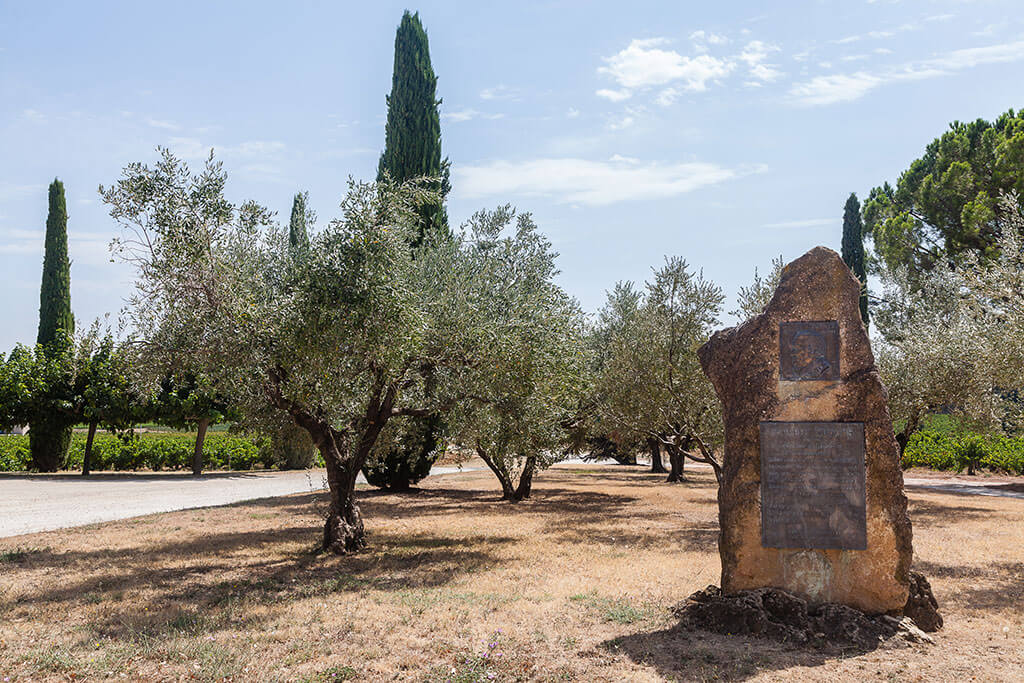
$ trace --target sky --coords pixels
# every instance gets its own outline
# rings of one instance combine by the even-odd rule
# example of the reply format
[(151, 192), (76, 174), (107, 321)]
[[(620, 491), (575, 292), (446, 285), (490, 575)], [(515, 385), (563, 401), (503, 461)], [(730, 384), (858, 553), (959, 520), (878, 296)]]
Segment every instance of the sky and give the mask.
[(256, 199), (286, 221), (294, 193), (307, 190), (321, 226), (336, 216), (348, 178), (373, 180), (383, 140), (395, 31), (404, 9), (418, 11), (428, 33), (441, 103), (443, 150), (453, 166), (449, 221), (459, 225), (477, 210), (509, 203), (530, 214), (559, 251), (560, 284), (589, 311), (596, 311), (617, 280), (645, 281), (667, 255), (678, 255), (723, 287), (731, 311), (737, 291), (781, 254), (788, 262), (818, 244), (840, 249), (842, 208), (851, 191), (861, 196), (898, 176), (953, 120), (993, 119), (1008, 109), (1024, 107), (1024, 21), (1014, 0), (827, 0), (792, 2), (423, 2), (416, 5), (387, 2), (18, 2), (0, 0), (0, 351), (35, 341), (48, 184), (57, 176), (67, 187), (73, 311), (81, 328), (108, 314), (113, 325), (131, 288), (132, 270), (111, 259), (108, 245), (121, 232), (98, 197), (98, 186), (113, 184), (129, 162), (154, 162), (158, 144), (198, 166), (213, 147), (229, 173), (228, 194), (233, 201)]

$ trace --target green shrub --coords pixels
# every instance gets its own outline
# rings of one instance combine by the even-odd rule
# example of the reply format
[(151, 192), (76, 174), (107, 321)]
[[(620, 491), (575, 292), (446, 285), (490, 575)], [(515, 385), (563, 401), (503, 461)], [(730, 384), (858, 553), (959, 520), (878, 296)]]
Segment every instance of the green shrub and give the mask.
[(1001, 435), (986, 435), (968, 432), (957, 433), (952, 431), (926, 430), (912, 434), (904, 453), (902, 463), (904, 468), (923, 467), (939, 470), (960, 472), (966, 469), (970, 472), (981, 469), (1018, 474), (1024, 473), (1024, 437), (1013, 437)]
[[(97, 434), (94, 438), (91, 469), (96, 470), (190, 470), (196, 434), (164, 432), (160, 433), (138, 433), (124, 437), (107, 434)], [(250, 469), (263, 464), (262, 453), (266, 450), (264, 438), (256, 436), (242, 436), (223, 433), (208, 433), (204, 442), (204, 469)], [(0, 471), (25, 471), (29, 466), (28, 436), (6, 435), (0, 437)], [(67, 465), (68, 469), (81, 469), (86, 440), (85, 433), (75, 432), (72, 438)]]

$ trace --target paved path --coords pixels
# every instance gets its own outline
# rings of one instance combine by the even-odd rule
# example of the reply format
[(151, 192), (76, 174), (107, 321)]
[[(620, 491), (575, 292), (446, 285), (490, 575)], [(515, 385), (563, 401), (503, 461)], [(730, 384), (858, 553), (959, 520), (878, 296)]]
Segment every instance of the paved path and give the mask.
[(904, 482), (906, 486), (912, 488), (921, 488), (956, 494), (1004, 497), (1024, 499), (1024, 484), (1004, 481), (988, 482), (981, 481), (969, 482), (952, 478), (946, 479), (905, 477)]
[[(166, 473), (148, 474), (94, 474), (87, 477), (72, 473), (47, 475), (0, 474), (0, 538), (176, 510), (222, 505), (247, 500), (326, 489), (325, 470), (315, 469), (306, 471), (209, 473), (197, 478), (187, 475)], [(432, 476), (459, 472), (457, 467), (434, 467)], [(360, 483), (366, 483), (360, 474)]]
[[(200, 478), (174, 473), (142, 474), (94, 474), (87, 478), (72, 473), (51, 475), (0, 474), (0, 538), (176, 510), (222, 505), (248, 500), (322, 490), (326, 487), (324, 469), (307, 471), (207, 473)], [(952, 478), (928, 478), (906, 477), (905, 486), (963, 495), (995, 496), (1024, 499), (1024, 484), (1014, 481), (968, 481)], [(434, 467), (431, 476), (483, 469), (479, 467)], [(592, 465), (616, 466), (606, 463), (586, 463)], [(574, 458), (566, 463), (571, 464), (583, 462)], [(687, 462), (687, 468), (701, 466)]]

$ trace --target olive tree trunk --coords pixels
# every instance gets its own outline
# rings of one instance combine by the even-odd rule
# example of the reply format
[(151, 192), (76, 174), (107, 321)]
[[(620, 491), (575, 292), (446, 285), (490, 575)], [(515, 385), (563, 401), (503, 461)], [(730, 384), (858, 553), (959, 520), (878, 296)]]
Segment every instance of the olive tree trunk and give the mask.
[(685, 480), (684, 471), (685, 456), (682, 449), (678, 446), (672, 445), (667, 447), (669, 455), (670, 466), (670, 470), (666, 481), (671, 483), (680, 482)]
[(203, 447), (207, 430), (210, 420), (208, 419), (201, 419), (198, 423), (198, 429), (192, 461), (192, 474), (195, 476), (201, 476), (203, 467)]
[(97, 423), (94, 421), (89, 423), (89, 428), (83, 458), (82, 475), (87, 477), (90, 473), (91, 465), (91, 455), (95, 436), (97, 428)]
[(527, 457), (518, 485), (514, 484), (508, 472), (497, 464), (482, 447), (476, 446), (477, 453), (497, 478), (502, 488), (502, 499), (513, 503), (517, 503), (529, 497), (532, 491), (532, 482), (536, 467), (536, 458), (532, 456)]
[(662, 461), (660, 444), (657, 439), (651, 438), (647, 440), (648, 449), (651, 459), (651, 473), (666, 473), (667, 471)]

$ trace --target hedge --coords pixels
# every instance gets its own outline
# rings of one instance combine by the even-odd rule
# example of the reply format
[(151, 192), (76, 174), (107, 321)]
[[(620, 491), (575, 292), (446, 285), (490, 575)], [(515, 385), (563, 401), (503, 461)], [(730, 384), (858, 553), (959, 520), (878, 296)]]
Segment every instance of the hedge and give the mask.
[[(196, 434), (182, 433), (138, 433), (125, 438), (105, 433), (95, 435), (93, 447), (91, 469), (95, 471), (106, 470), (190, 470)], [(203, 444), (204, 469), (223, 469), (244, 470), (258, 467), (269, 468), (277, 464), (267, 439), (256, 436), (241, 436), (224, 433), (208, 433)], [(28, 435), (2, 435), (0, 439), (0, 471), (26, 471), (30, 462)], [(76, 431), (73, 435), (66, 467), (71, 470), (81, 469), (87, 435)]]
[(903, 455), (903, 468), (924, 467), (939, 470), (963, 471), (973, 463), (974, 469), (984, 469), (1015, 474), (1024, 474), (1024, 437), (1018, 437), (932, 430), (925, 430), (912, 434)]

